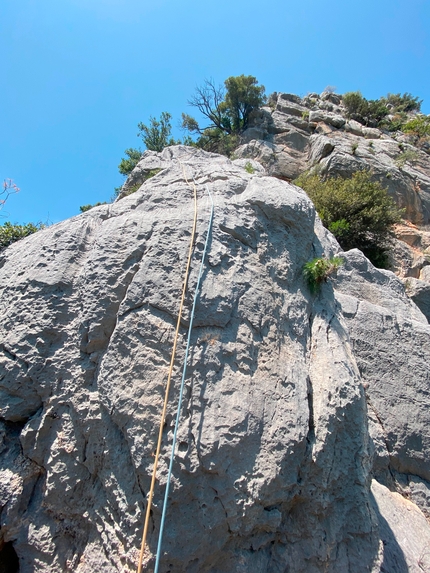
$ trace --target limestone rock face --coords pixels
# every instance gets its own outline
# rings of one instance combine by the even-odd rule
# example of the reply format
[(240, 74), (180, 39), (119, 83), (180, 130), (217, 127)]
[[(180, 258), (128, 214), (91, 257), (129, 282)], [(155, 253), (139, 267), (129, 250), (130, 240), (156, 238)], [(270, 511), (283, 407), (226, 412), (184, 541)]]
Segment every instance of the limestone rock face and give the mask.
[[(278, 93), (273, 95), (269, 101), (272, 107), (266, 107), (252, 114), (249, 128), (244, 134), (243, 143), (235, 153), (241, 158), (250, 157), (262, 163), (270, 174), (290, 181), (304, 171), (317, 165), (323, 174), (349, 176), (359, 169), (370, 169), (376, 179), (384, 185), (392, 197), (405, 212), (408, 219), (415, 224), (426, 225), (430, 222), (430, 182), (429, 149), (425, 143), (416, 148), (414, 138), (400, 132), (394, 133), (364, 126), (354, 120), (347, 120), (340, 95), (333, 94), (310, 94), (303, 98), (290, 94)], [(267, 153), (266, 148), (271, 148), (272, 153)]]
[[(346, 253), (338, 278), (324, 282), (318, 294), (312, 295), (302, 276), (303, 265), (313, 257), (339, 254), (340, 247), (316, 217), (314, 207), (301, 189), (268, 175), (255, 163), (231, 162), (224, 157), (180, 146), (145, 155), (131, 178), (140, 190), (112, 204), (101, 206), (21, 240), (0, 253), (0, 449), (1, 542), (14, 544), (22, 573), (76, 571), (80, 573), (135, 571), (166, 381), (193, 218), (193, 182), (199, 191), (197, 235), (175, 365), (149, 533), (148, 571), (153, 569), (190, 310), (208, 224), (210, 191), (216, 208), (193, 330), (161, 561), (162, 572), (354, 573), (386, 571), (395, 547), (397, 563), (413, 563), (414, 545), (403, 529), (412, 523), (422, 531), (419, 546), (424, 553), (430, 530), (425, 519), (430, 507), (430, 423), (427, 407), (430, 382), (427, 363), (430, 327), (393, 273), (378, 271), (357, 251)], [(376, 495), (370, 488), (373, 475), (385, 486), (409, 495), (414, 512), (405, 524), (394, 522), (399, 501), (376, 484)], [(297, 101), (283, 97), (283, 105), (296, 108)], [(143, 183), (141, 174), (161, 169)], [(337, 101), (325, 101), (337, 113)]]

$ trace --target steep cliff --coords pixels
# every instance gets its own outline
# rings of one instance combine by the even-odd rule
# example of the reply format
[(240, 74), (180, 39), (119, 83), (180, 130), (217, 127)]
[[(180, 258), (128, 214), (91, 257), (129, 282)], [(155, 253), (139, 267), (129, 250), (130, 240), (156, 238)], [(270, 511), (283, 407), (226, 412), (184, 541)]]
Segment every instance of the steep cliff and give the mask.
[[(193, 216), (192, 182), (198, 189), (198, 231), (168, 411), (164, 423), (163, 446), (150, 523), (148, 571), (156, 548), (187, 328), (209, 214), (206, 184), (215, 200), (215, 215), (192, 334), (185, 400), (181, 415), (161, 564), (161, 572), (270, 572), (418, 572), (430, 567), (430, 501), (429, 324), (393, 272), (376, 270), (358, 250), (342, 253), (334, 238), (323, 228), (305, 192), (289, 183), (267, 175), (256, 162), (253, 175), (246, 171), (243, 158), (235, 161), (187, 147), (171, 147), (158, 154), (147, 152), (133, 174), (136, 180), (150, 170), (162, 169), (134, 194), (43, 230), (0, 253), (0, 377), (2, 444), (0, 492), (2, 557), (16, 551), (22, 572), (122, 572), (136, 569), (153, 458)], [(302, 277), (303, 265), (313, 257), (341, 255), (345, 265), (313, 295)]]

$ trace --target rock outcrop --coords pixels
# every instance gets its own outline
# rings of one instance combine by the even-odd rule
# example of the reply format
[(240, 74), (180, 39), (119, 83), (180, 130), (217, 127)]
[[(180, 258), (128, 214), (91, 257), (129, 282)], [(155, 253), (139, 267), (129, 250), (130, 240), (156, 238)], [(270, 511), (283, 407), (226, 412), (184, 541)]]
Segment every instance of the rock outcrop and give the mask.
[[(430, 546), (430, 445), (429, 376), (430, 326), (393, 272), (376, 270), (358, 250), (345, 253), (322, 226), (307, 195), (295, 185), (269, 176), (256, 162), (247, 171), (242, 162), (180, 146), (165, 149), (162, 154), (146, 153), (136, 170), (134, 186), (151, 171), (154, 175), (136, 192), (110, 205), (104, 205), (15, 243), (0, 254), (0, 378), (2, 445), (0, 491), (2, 556), (16, 551), (22, 573), (75, 571), (81, 573), (135, 571), (166, 378), (193, 216), (192, 181), (198, 188), (198, 231), (168, 413), (164, 421), (164, 439), (150, 527), (149, 550), (155, 554), (188, 321), (209, 214), (206, 184), (215, 200), (215, 216), (195, 320), (164, 541), (160, 571), (174, 573), (280, 572), (305, 573), (419, 572), (428, 567)], [(310, 258), (340, 254), (345, 261), (336, 278), (329, 279), (317, 294), (311, 294), (301, 271)], [(283, 97), (276, 112), (294, 119), (297, 133), (288, 138), (298, 149), (302, 132), (301, 101)], [(324, 123), (342, 128), (336, 105), (327, 100)], [(316, 154), (330, 157), (336, 144), (330, 133)]]
[(408, 281), (406, 289), (428, 318), (430, 305), (430, 266), (428, 228), (430, 221), (430, 145), (424, 142), (417, 146), (417, 137), (399, 131), (395, 132), (364, 126), (355, 120), (347, 118), (341, 95), (325, 92), (319, 95), (312, 93), (303, 98), (287, 93), (275, 93), (270, 97), (268, 106), (253, 112), (249, 128), (243, 134), (243, 143), (235, 152), (235, 157), (255, 159), (264, 166), (268, 174), (291, 182), (306, 170), (315, 170), (323, 175), (349, 177), (358, 170), (371, 170), (374, 179), (382, 184), (403, 212), (409, 227), (399, 226), (392, 258), (392, 267), (399, 276), (419, 279)]
[(253, 112), (249, 128), (243, 133), (243, 144), (236, 152), (237, 157), (249, 157), (257, 160), (265, 166), (269, 174), (291, 181), (307, 169), (317, 167), (322, 174), (348, 176), (360, 169), (370, 169), (375, 179), (382, 183), (399, 206), (404, 209), (408, 220), (416, 224), (430, 224), (430, 190), (429, 145), (416, 148), (414, 138), (403, 133), (363, 126), (355, 120), (348, 120), (340, 95), (324, 92), (320, 95), (313, 93), (303, 98), (287, 93), (272, 94), (268, 106)]

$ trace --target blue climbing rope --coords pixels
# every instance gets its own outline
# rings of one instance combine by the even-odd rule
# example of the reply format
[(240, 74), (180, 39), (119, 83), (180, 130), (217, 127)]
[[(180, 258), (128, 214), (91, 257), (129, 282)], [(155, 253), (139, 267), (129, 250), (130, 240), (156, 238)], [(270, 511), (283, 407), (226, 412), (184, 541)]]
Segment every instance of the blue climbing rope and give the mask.
[(204, 248), (201, 261), (195, 290), (188, 331), (187, 341), (183, 369), (178, 404), (174, 431), (166, 487), (163, 504), (162, 512), (155, 564), (154, 573), (158, 573), (159, 565), (161, 554), (162, 540), (165, 522), (172, 469), (174, 460), (176, 443), (183, 397), (186, 375), (188, 358), (190, 346), (191, 335), (196, 305), (197, 301), (204, 267), (204, 263), (208, 245), (213, 220), (214, 206), (213, 200), (211, 194), (207, 185), (205, 186), (211, 203), (211, 207)]

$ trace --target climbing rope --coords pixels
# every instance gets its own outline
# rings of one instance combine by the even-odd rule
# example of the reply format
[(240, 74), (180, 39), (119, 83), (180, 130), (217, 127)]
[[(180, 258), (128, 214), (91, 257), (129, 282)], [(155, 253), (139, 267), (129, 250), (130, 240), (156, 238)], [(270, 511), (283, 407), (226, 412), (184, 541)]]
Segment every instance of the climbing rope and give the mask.
[(187, 341), (184, 360), (182, 376), (178, 402), (174, 432), (173, 436), (167, 481), (163, 504), (156, 558), (154, 573), (158, 573), (164, 528), (172, 470), (174, 460), (176, 443), (183, 397), (186, 375), (191, 336), (196, 305), (199, 292), (202, 275), (203, 275), (204, 265), (213, 219), (214, 206), (211, 194), (207, 185), (206, 188), (211, 205), (209, 219), (204, 247), (194, 294), (193, 303), (189, 323)]
[[(197, 189), (194, 182), (194, 216), (187, 263), (183, 285), (182, 293), (173, 345), (171, 358), (167, 381), (166, 385), (164, 401), (154, 462), (150, 489), (148, 496), (146, 512), (137, 572), (142, 573), (142, 563), (145, 549), (154, 490), (159, 457), (161, 448), (163, 429), (167, 408), (170, 386), (174, 363), (179, 332), (188, 279), (190, 270), (197, 223)], [(183, 170), (185, 179), (189, 185), (184, 169)]]

